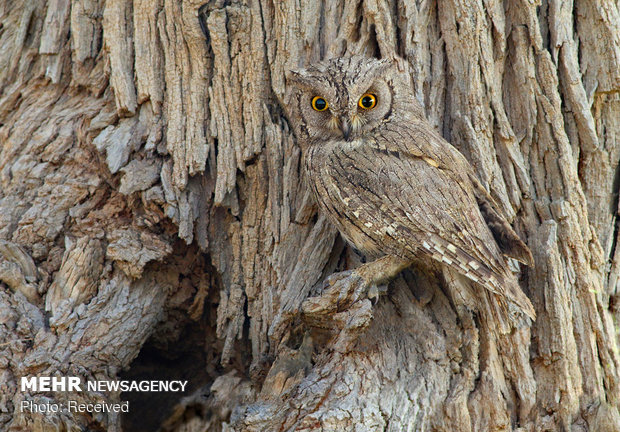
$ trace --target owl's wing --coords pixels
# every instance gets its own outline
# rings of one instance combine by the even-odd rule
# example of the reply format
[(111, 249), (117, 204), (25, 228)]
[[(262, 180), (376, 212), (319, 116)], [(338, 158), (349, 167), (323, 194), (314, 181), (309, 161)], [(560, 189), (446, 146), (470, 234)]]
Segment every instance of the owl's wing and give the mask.
[(450, 169), (446, 173), (450, 175), (458, 182), (465, 184), (471, 184), (478, 206), (502, 253), (531, 267), (535, 264), (530, 250), (510, 225), (503, 210), (480, 183), (469, 163), (460, 152), (446, 141), (433, 129), (428, 127), (427, 121), (407, 121), (407, 128), (403, 132), (401, 125), (395, 124), (386, 128), (384, 134), (386, 147), (408, 156), (421, 158), (437, 165), (438, 168), (443, 170)]
[[(355, 158), (351, 158), (345, 151), (339, 156), (340, 164), (333, 172), (335, 184), (347, 182), (355, 194), (349, 194), (347, 205), (355, 217), (352, 221), (385, 252), (409, 259), (428, 257), (443, 263), (492, 291), (510, 298), (530, 316), (534, 317), (533, 307), (516, 282), (479, 210), (471, 183), (461, 181), (461, 176), (446, 168), (440, 168), (435, 160), (429, 157), (410, 153), (404, 146), (395, 146), (379, 137), (376, 146), (361, 146), (355, 150)], [(367, 160), (363, 165), (359, 160)]]
[(503, 254), (531, 267), (535, 266), (532, 254), (527, 246), (520, 238), (508, 222), (506, 217), (500, 207), (481, 184), (472, 171), (470, 177), (478, 205), (481, 212), (485, 220), (500, 248)]

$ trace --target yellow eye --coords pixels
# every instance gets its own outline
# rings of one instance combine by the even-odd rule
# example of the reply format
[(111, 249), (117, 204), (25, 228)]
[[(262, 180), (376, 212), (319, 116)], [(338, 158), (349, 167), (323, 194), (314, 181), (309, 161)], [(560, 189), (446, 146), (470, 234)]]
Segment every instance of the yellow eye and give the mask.
[(371, 109), (375, 107), (376, 105), (377, 100), (375, 95), (374, 94), (366, 93), (360, 98), (358, 104), (360, 108), (365, 109)]
[(324, 111), (328, 108), (328, 104), (326, 100), (324, 98), (317, 96), (315, 96), (312, 100), (311, 104), (313, 109), (317, 111)]

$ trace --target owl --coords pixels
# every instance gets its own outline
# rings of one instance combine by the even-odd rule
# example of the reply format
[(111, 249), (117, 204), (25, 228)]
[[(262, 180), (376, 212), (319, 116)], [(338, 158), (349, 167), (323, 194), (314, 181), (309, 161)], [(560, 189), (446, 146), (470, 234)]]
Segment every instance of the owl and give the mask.
[(321, 210), (337, 228), (344, 239), (371, 260), (353, 272), (367, 286), (388, 281), (412, 264), (432, 263), (447, 267), (514, 304), (530, 318), (535, 319), (535, 312), (528, 298), (521, 290), (504, 257), (511, 257), (531, 266), (533, 262), (531, 252), (510, 226), (500, 208), (479, 182), (472, 167), (462, 154), (444, 139), (426, 119), (421, 105), (416, 101), (404, 63), (398, 60), (354, 57), (329, 59), (304, 70), (290, 72), (286, 78), (294, 86), (295, 114), (293, 121), (294, 130), (301, 148), (306, 178)]

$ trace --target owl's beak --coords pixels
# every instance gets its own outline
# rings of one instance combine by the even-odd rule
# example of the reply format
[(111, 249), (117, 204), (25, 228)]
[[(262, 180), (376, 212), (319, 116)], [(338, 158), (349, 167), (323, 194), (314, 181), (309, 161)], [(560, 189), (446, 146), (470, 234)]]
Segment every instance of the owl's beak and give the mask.
[(345, 139), (345, 140), (349, 141), (350, 139), (351, 125), (350, 121), (346, 118), (341, 118), (340, 124), (340, 128), (342, 132)]

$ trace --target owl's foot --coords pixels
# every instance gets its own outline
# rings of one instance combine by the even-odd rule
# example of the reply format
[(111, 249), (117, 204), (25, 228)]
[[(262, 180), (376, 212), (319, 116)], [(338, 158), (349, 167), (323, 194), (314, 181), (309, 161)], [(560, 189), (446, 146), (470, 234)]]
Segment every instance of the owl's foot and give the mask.
[(354, 269), (333, 274), (328, 277), (319, 293), (319, 297), (312, 297), (305, 301), (309, 305), (319, 302), (323, 304), (331, 303), (334, 310), (337, 311), (345, 309), (357, 301), (368, 298), (376, 300), (379, 296), (387, 291), (387, 283), (408, 266), (410, 261), (391, 255), (388, 255)]
[(314, 297), (310, 297), (303, 303), (302, 308), (305, 315), (314, 315), (314, 316), (334, 314), (346, 310), (359, 300), (364, 300), (370, 295), (377, 297), (379, 290), (373, 282), (365, 278), (355, 270), (348, 270), (330, 275), (325, 281)]
[(353, 270), (349, 270), (333, 274), (327, 278), (322, 287), (318, 290), (317, 295), (309, 298), (303, 303), (303, 310), (329, 309), (330, 313), (342, 311), (348, 308), (353, 304), (361, 300), (370, 299), (376, 303), (380, 296), (387, 293), (387, 284), (375, 284), (372, 279), (367, 279), (362, 275)]
[(336, 273), (327, 278), (317, 295), (306, 299), (302, 305), (302, 310), (305, 322), (310, 326), (337, 337), (340, 342), (334, 345), (341, 348), (347, 346), (349, 342), (355, 340), (362, 330), (370, 324), (372, 317), (372, 303), (366, 298), (371, 295), (378, 296), (379, 288), (354, 270)]
[(354, 302), (368, 298), (375, 301), (378, 301), (379, 296), (387, 293), (387, 284), (377, 284), (374, 279), (369, 278), (362, 273), (355, 270), (350, 270), (333, 274), (328, 277), (324, 286), (323, 292), (331, 290), (338, 294), (337, 305), (341, 307), (346, 307)]
[(372, 296), (377, 297), (379, 291), (373, 280), (368, 279), (354, 269), (333, 274), (328, 277), (324, 285), (322, 297), (326, 295), (337, 296), (336, 302), (339, 309), (345, 308), (359, 300), (368, 297), (372, 292)]
[(395, 256), (389, 255), (365, 264), (355, 269), (336, 273), (328, 277), (322, 287), (313, 297), (309, 297), (302, 305), (302, 310), (306, 319), (312, 325), (319, 327), (332, 327), (336, 321), (343, 319), (347, 322), (346, 327), (352, 326), (358, 328), (365, 326), (370, 320), (372, 307), (369, 299), (376, 299), (387, 291), (387, 283), (401, 271), (409, 266), (410, 262)]

